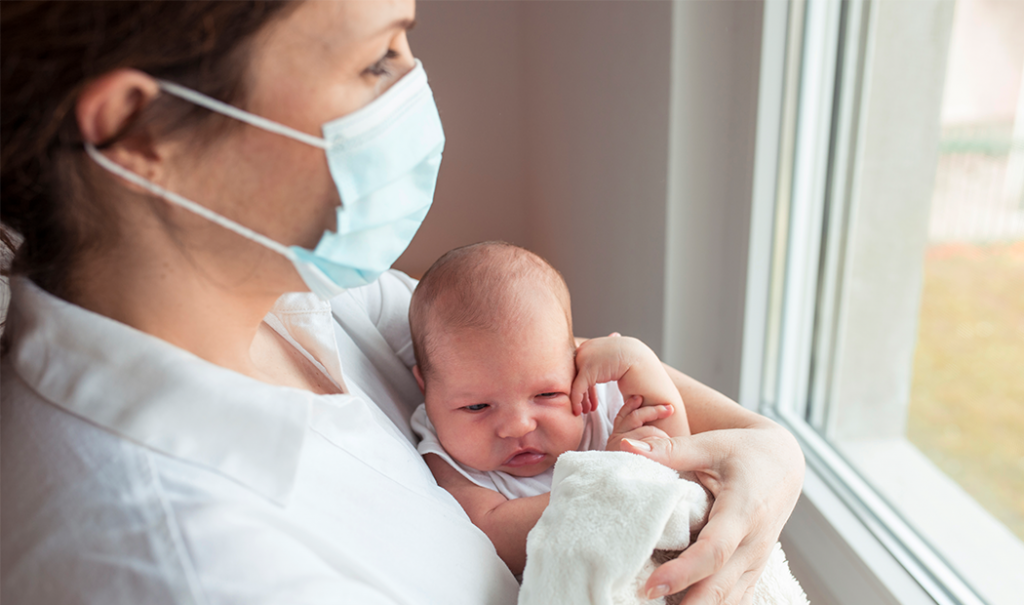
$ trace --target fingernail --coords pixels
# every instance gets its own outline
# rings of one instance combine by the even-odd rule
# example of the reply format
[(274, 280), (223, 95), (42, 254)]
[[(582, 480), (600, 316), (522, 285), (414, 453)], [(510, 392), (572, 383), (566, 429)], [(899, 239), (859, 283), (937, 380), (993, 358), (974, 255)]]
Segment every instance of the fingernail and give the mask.
[[(626, 438), (622, 440), (626, 442), (631, 446), (636, 449), (646, 451), (652, 451), (652, 446), (645, 442)], [(667, 593), (662, 593), (656, 596), (661, 596), (669, 593), (665, 592)], [(662, 588), (663, 587), (659, 586), (655, 590)], [(654, 597), (648, 597), (651, 598), (656, 598)]]
[(671, 589), (669, 585), (658, 585), (648, 591), (647, 596), (647, 600), (652, 600), (669, 594)]

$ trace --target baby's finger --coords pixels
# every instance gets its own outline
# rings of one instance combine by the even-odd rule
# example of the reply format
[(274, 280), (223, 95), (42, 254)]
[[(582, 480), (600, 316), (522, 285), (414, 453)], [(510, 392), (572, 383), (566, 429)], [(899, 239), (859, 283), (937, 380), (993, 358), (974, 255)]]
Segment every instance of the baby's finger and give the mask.
[(617, 432), (624, 433), (646, 425), (667, 417), (671, 416), (674, 411), (671, 405), (657, 405), (655, 406), (644, 406), (635, 410), (623, 417), (617, 419), (614, 425)]
[(617, 332), (613, 332), (608, 335), (610, 337), (621, 337), (621, 334)]
[(631, 414), (631, 417), (637, 420), (643, 425), (649, 424), (662, 419), (667, 418), (673, 414), (674, 410), (673, 406), (666, 404), (642, 407)]
[(629, 429), (623, 428), (628, 417), (636, 410), (641, 407), (643, 400), (642, 396), (638, 395), (631, 395), (625, 402), (613, 421), (613, 433), (627, 433)]
[(584, 400), (589, 396), (590, 384), (586, 377), (578, 373), (572, 384), (570, 391), (570, 398), (573, 414), (578, 416), (583, 412), (584, 404)]
[(598, 400), (596, 390), (596, 384), (592, 384), (587, 391), (588, 396), (585, 400), (583, 408), (583, 413), (588, 413), (597, 409), (597, 402)]
[(644, 398), (640, 395), (633, 395), (626, 399), (624, 404), (615, 418), (614, 423), (616, 424), (623, 420), (634, 411), (641, 407)]

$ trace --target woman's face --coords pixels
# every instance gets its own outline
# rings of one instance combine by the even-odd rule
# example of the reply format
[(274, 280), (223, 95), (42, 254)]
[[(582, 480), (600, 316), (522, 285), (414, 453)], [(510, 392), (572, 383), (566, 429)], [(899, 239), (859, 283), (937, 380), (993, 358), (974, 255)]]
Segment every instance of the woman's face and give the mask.
[[(264, 29), (253, 41), (246, 81), (249, 88), (243, 109), (315, 136), (322, 136), (321, 125), (366, 106), (415, 66), (406, 36), (415, 16), (415, 0), (306, 1)], [(201, 149), (183, 144), (168, 173), (166, 187), (283, 244), (314, 248), (324, 231), (335, 229), (335, 211), (341, 202), (329, 172), (324, 150), (249, 125), (238, 125)], [(256, 282), (270, 290), (301, 290), (305, 288), (289, 262), (276, 254), (201, 219), (178, 213), (189, 237), (188, 250), (194, 254), (213, 254), (222, 274)]]

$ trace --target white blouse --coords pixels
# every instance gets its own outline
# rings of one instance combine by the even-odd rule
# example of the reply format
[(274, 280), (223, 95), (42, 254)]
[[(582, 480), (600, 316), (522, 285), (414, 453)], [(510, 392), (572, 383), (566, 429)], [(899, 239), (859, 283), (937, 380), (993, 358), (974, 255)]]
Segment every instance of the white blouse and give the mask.
[(411, 442), (408, 419), (419, 395), (408, 369), (413, 363), (406, 316), (413, 280), (392, 271), (373, 284), (346, 292), (328, 305), (309, 294), (284, 295), (266, 320), (350, 394), (319, 396), (303, 390), (268, 385), (214, 365), (154, 337), (51, 296), (24, 279), (14, 279), (8, 324), (12, 345), (0, 370), (0, 429), (2, 557), (2, 601), (13, 603), (75, 603), (120, 604), (209, 603), (512, 604), (519, 587), (485, 535), (473, 525), (455, 500), (437, 485)]

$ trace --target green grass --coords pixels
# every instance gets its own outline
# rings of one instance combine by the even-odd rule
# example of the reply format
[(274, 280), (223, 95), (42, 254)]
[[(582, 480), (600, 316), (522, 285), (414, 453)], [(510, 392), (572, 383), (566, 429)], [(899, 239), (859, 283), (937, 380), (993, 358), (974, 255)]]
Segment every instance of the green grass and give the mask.
[(926, 258), (923, 295), (909, 411), (908, 437), (918, 448), (1020, 538), (1024, 540), (1024, 241), (1006, 245), (947, 245), (931, 247)]

